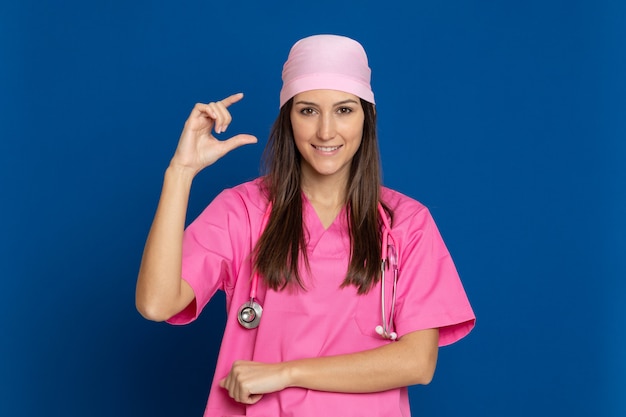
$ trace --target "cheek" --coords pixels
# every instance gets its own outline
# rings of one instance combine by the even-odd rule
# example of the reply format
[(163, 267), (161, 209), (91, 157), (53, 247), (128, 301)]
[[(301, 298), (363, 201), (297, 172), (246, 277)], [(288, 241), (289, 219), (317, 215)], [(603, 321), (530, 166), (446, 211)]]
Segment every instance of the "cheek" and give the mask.
[(349, 137), (351, 141), (360, 144), (362, 140), (364, 129), (363, 122), (365, 121), (361, 119), (362, 120), (352, 121), (344, 126), (344, 130), (346, 137)]
[(361, 128), (357, 128), (352, 131), (350, 136), (353, 142), (359, 146), (360, 146), (362, 141), (363, 135), (363, 129)]
[(301, 130), (297, 130), (292, 124), (293, 132), (293, 138), (295, 146), (297, 150), (301, 155), (308, 145), (308, 141), (305, 135), (303, 135)]
[(307, 124), (305, 123), (294, 121), (293, 122), (293, 119), (291, 124), (294, 137), (295, 141), (297, 142), (305, 140), (308, 136), (309, 135), (308, 128)]

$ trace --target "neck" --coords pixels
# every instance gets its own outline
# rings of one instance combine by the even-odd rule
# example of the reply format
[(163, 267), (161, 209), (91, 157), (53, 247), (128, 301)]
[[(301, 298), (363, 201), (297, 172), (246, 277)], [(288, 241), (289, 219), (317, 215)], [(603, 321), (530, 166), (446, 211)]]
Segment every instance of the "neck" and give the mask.
[(346, 180), (335, 178), (309, 178), (303, 176), (301, 184), (302, 190), (311, 203), (318, 203), (328, 208), (333, 207), (340, 207), (345, 204), (346, 196)]
[(336, 177), (329, 177), (319, 176), (315, 178), (307, 177), (303, 175), (301, 185), (302, 191), (316, 212), (324, 227), (327, 228), (332, 224), (346, 202), (346, 180), (340, 180)]

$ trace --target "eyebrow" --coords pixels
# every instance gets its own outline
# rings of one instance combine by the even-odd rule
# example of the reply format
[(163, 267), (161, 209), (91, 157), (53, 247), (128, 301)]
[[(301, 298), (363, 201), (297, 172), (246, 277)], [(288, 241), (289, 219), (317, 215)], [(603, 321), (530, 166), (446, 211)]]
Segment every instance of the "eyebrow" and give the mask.
[[(352, 104), (358, 104), (357, 100), (351, 99), (347, 99), (336, 103), (332, 106), (337, 106), (351, 103)], [(312, 102), (300, 100), (300, 101), (295, 102), (294, 104), (299, 105), (310, 105), (317, 106), (318, 104), (314, 102)]]

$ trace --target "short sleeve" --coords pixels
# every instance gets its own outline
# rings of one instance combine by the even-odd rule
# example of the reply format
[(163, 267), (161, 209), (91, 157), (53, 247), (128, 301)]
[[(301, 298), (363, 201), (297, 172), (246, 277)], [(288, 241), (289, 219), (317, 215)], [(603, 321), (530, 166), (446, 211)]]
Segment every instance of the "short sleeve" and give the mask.
[(439, 346), (452, 344), (467, 335), (475, 325), (475, 316), (450, 254), (430, 213), (426, 207), (418, 205), (413, 212), (400, 217), (398, 226), (394, 225), (392, 229), (396, 240), (399, 240), (399, 276), (397, 286), (397, 301), (395, 319), (396, 330), (399, 336), (418, 330), (438, 328), (440, 332), (439, 339)]
[(244, 258), (248, 256), (251, 250), (250, 243), (250, 231), (248, 210), (240, 195), (230, 188), (221, 192), (186, 229), (183, 236), (182, 259), (182, 277), (192, 288), (196, 299), (185, 309), (168, 320), (169, 324), (187, 324), (196, 319), (217, 290), (223, 290), (228, 294), (233, 289), (239, 268)]

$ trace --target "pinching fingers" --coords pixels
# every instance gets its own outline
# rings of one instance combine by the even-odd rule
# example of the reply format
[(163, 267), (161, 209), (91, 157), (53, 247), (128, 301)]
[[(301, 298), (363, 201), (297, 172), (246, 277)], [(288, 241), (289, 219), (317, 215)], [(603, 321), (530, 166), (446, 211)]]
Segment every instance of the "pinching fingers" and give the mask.
[(216, 109), (218, 115), (222, 117), (221, 123), (216, 118), (216, 124), (215, 129), (216, 133), (221, 133), (225, 132), (228, 126), (232, 120), (230, 113), (227, 109), (229, 106), (239, 101), (243, 98), (243, 93), (236, 93), (225, 98), (215, 103), (212, 103)]
[(214, 131), (219, 134), (225, 132), (232, 119), (231, 115), (222, 102), (212, 102), (207, 105), (209, 115), (213, 118), (215, 122), (214, 127)]

